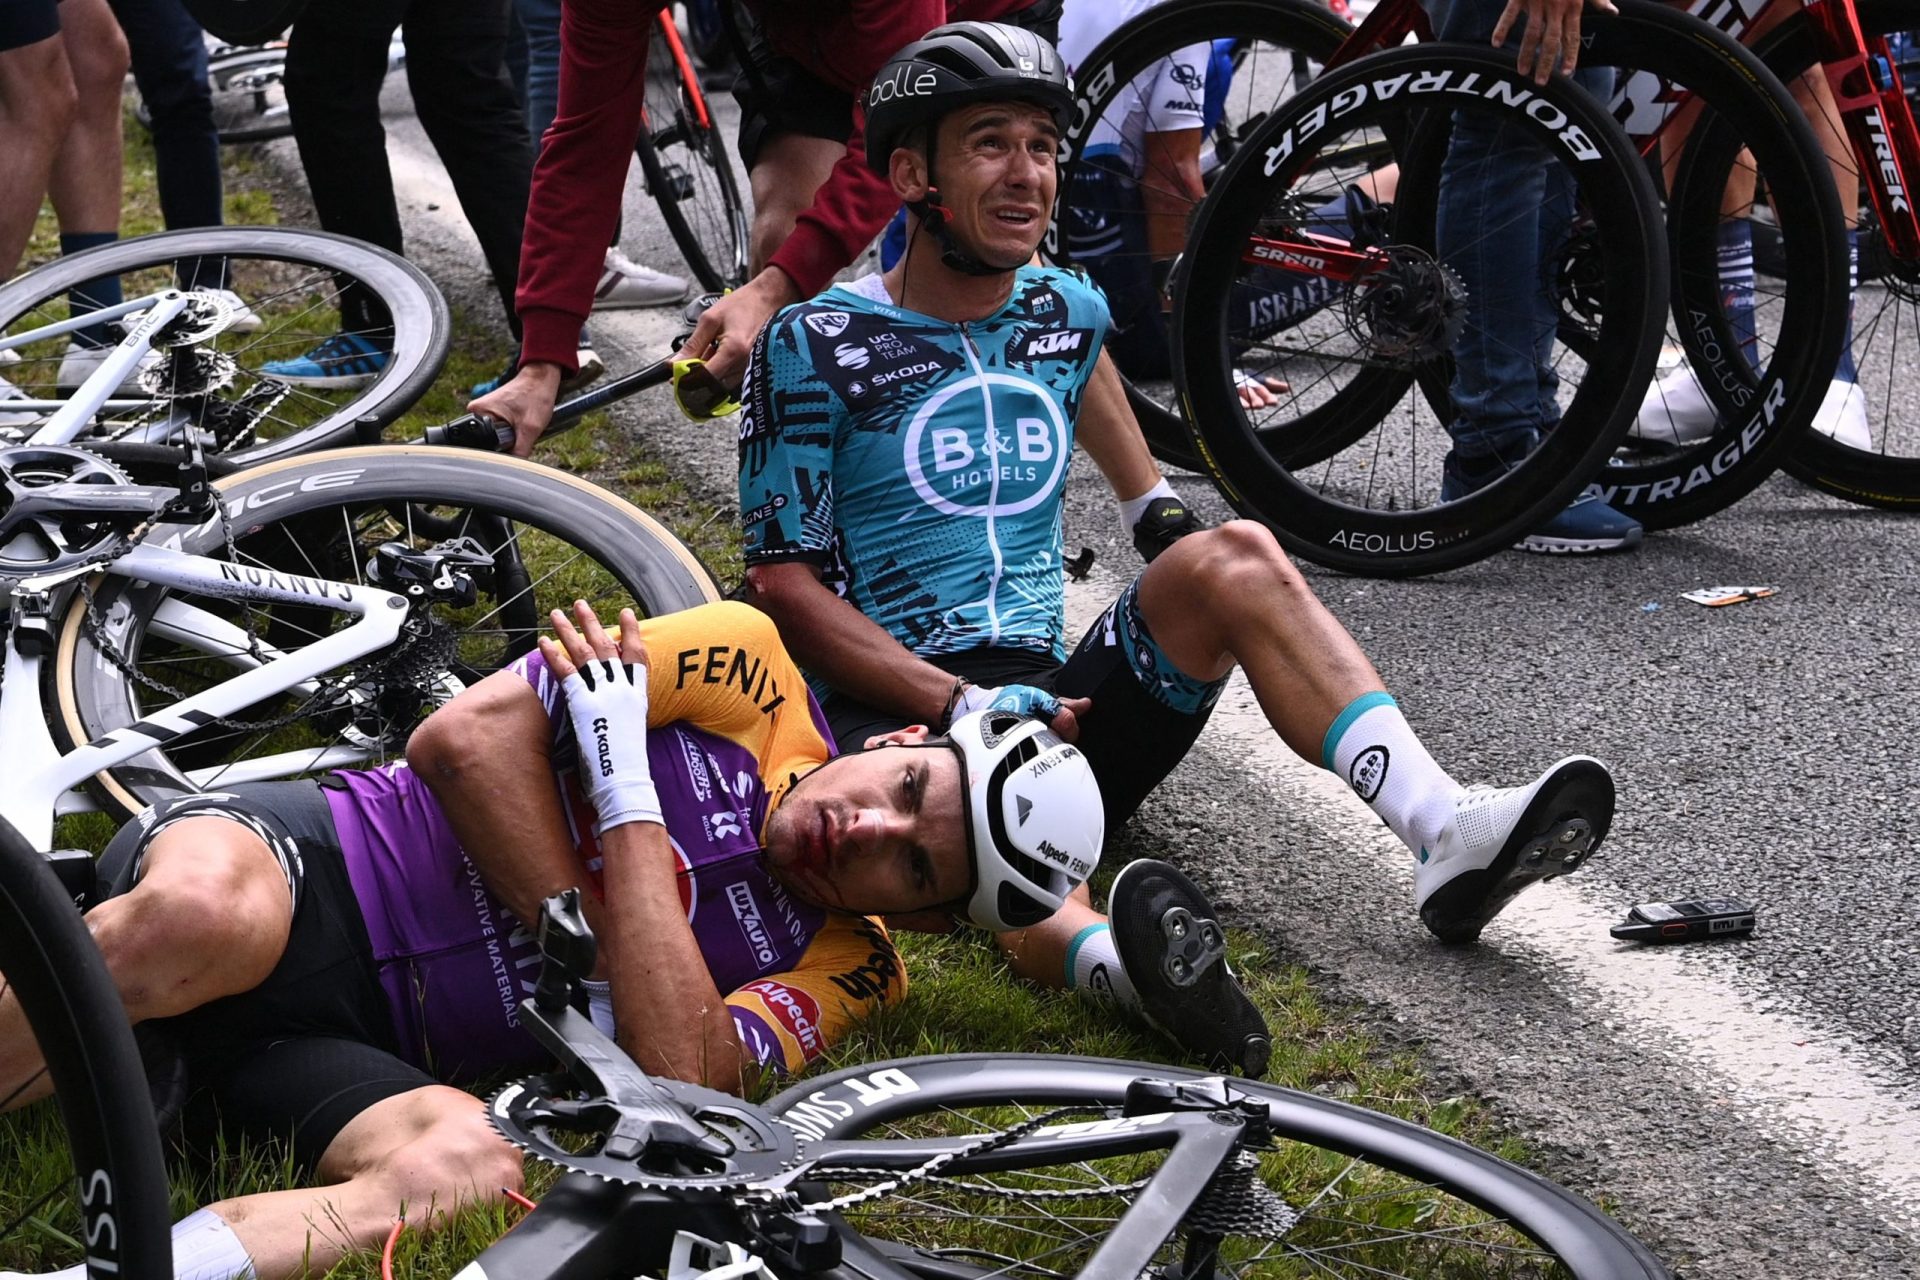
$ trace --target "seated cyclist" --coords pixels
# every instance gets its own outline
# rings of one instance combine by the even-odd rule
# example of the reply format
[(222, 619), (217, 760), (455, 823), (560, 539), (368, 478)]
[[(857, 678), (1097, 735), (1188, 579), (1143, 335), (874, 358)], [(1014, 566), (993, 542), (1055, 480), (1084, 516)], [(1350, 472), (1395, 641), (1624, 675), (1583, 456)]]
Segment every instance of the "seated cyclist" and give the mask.
[[(1044, 715), (1081, 746), (1100, 781), (1109, 832), (1124, 822), (1197, 739), (1233, 667), (1242, 667), (1272, 727), (1293, 750), (1340, 775), (1407, 845), (1420, 918), (1443, 941), (1466, 942), (1532, 882), (1573, 869), (1607, 834), (1615, 793), (1606, 767), (1586, 756), (1564, 759), (1521, 788), (1468, 791), (1430, 756), (1354, 641), (1320, 603), (1264, 526), (1246, 520), (1204, 530), (1156, 471), (1133, 423), (1081, 410), (1109, 322), (1102, 294), (1070, 271), (1029, 266), (1055, 200), (1055, 149), (1073, 109), (1067, 78), (1054, 51), (1028, 33), (994, 23), (957, 23), (903, 49), (883, 71), (867, 107), (868, 158), (917, 219), (905, 256), (889, 271), (836, 287), (779, 315), (757, 340), (746, 380), (738, 473), (749, 587), (811, 675), (830, 688), (823, 708), (841, 744), (916, 722), (943, 724), (981, 706), (1010, 706)], [(1203, 916), (1175, 875), (1122, 870), (1111, 891), (1112, 928), (1080, 890), (1046, 923), (1002, 938), (1019, 972), (1037, 981), (1095, 988), (1130, 1006), (1146, 991), (1187, 993), (1145, 1011), (1189, 1052), (1249, 1072), (1265, 1054), (1264, 1028), (1223, 964), (1171, 965), (1151, 943), (1175, 902)], [(1127, 532), (1150, 563), (1070, 650), (1064, 622), (1062, 515), (1066, 472), (1076, 438), (1113, 487)]]
[[(379, 1243), (403, 1210), (417, 1228), (522, 1184), (521, 1156), (484, 1119), (481, 1100), (446, 1084), (536, 1066), (545, 1058), (516, 1018), (539, 959), (527, 922), (546, 895), (579, 883), (600, 926), (606, 982), (589, 983), (591, 1012), (647, 1071), (737, 1091), (753, 1069), (796, 1070), (907, 985), (878, 913), (956, 912), (989, 929), (1047, 915), (1091, 869), (1100, 849), (1102, 806), (1084, 757), (1036, 721), (994, 712), (961, 720), (942, 738), (913, 727), (835, 759), (819, 711), (766, 616), (741, 604), (718, 604), (636, 624), (628, 611), (616, 643), (582, 603), (578, 631), (556, 612), (558, 640), (453, 699), (415, 733), (407, 764), (181, 798), (148, 811), (113, 838), (104, 860), (115, 891), (88, 919), (134, 1021), (156, 1020), (183, 1048), (195, 1093), (187, 1123), (214, 1109), (227, 1132), (283, 1140), (316, 1187), (237, 1198), (201, 1209), (174, 1228), (176, 1275), (204, 1279), (322, 1274), (347, 1251)], [(0, 993), (0, 1099), (39, 1068), (16, 1004)]]

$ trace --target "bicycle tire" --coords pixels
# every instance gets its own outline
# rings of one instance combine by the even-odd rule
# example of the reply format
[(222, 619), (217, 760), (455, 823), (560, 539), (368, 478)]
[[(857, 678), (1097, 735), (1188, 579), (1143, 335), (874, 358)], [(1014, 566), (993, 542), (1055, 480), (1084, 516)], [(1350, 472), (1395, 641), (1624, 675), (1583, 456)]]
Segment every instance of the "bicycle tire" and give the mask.
[(728, 150), (711, 114), (703, 122), (692, 95), (707, 101), (691, 65), (683, 66), (663, 39), (649, 41), (645, 131), (637, 150), (645, 183), (683, 257), (704, 289), (714, 293), (738, 287), (746, 281), (750, 240), (747, 219)]
[[(0, 819), (0, 994), (16, 997), (42, 1053), (62, 1118), (75, 1187), (72, 1237), (86, 1242), (91, 1275), (116, 1275), (131, 1280), (168, 1280), (173, 1275), (170, 1240), (171, 1219), (163, 1157), (143, 1069), (119, 994), (74, 904), (44, 860), (11, 825)], [(20, 1206), (0, 1208), (0, 1266), (42, 1269), (41, 1260), (9, 1256), (7, 1238)], [(0, 1080), (0, 1110), (19, 1084)], [(47, 1214), (65, 1228), (67, 1213)], [(10, 1163), (21, 1156), (9, 1145)]]
[[(264, 87), (233, 89), (232, 82), (237, 77), (278, 68), (284, 70), (285, 50), (283, 46), (238, 51), (209, 60), (207, 79), (214, 98), (214, 119), (220, 142), (226, 146), (268, 141), (291, 135), (293, 129), (283, 90)], [(243, 94), (253, 101), (222, 110), (222, 98), (232, 99)], [(255, 118), (261, 123), (244, 123)]]
[[(1309, 0), (1188, 0), (1180, 4), (1162, 4), (1137, 15), (1109, 34), (1074, 67), (1076, 98), (1074, 118), (1062, 142), (1057, 199), (1045, 246), (1048, 257), (1067, 266), (1074, 262), (1066, 234), (1075, 176), (1088, 161), (1082, 149), (1094, 122), (1101, 120), (1136, 76), (1176, 49), (1204, 41), (1238, 36), (1270, 43), (1316, 61), (1329, 57), (1354, 29), (1322, 5)], [(1184, 417), (1174, 402), (1144, 390), (1122, 374), (1128, 400), (1154, 455), (1165, 463), (1195, 472), (1205, 469), (1191, 442)], [(1223, 140), (1216, 129), (1215, 146), (1220, 149)]]
[[(161, 278), (142, 282), (142, 292), (173, 286), (177, 264), (224, 260), (230, 285), (263, 317), (259, 333), (226, 332), (212, 340), (239, 367), (230, 383), (187, 412), (189, 426), (207, 430), (218, 405), (244, 404), (247, 396), (285, 386), (246, 362), (301, 352), (339, 329), (333, 305), (344, 280), (366, 289), (392, 316), (392, 354), (372, 384), (335, 395), (288, 385), (284, 398), (258, 412), (250, 436), (218, 450), (237, 465), (250, 465), (355, 441), (364, 421), (384, 426), (412, 407), (438, 377), (451, 341), (451, 320), (444, 298), (423, 271), (394, 254), (343, 236), (303, 228), (225, 227), (161, 232), (56, 259), (0, 287), (0, 334), (25, 331), (66, 317), (67, 291), (97, 277), (145, 272)], [(57, 398), (56, 375), (64, 340), (58, 339), (6, 366), (6, 377), (19, 388)], [(96, 438), (128, 434), (116, 423), (95, 428)], [(135, 421), (136, 431), (155, 426)]]
[[(715, 582), (691, 551), (639, 508), (573, 475), (502, 455), (391, 444), (287, 459), (226, 477), (216, 485), (236, 527), (240, 562), (322, 578), (357, 575), (371, 545), (396, 527), (406, 541), (438, 543), (454, 533), (474, 532), (504, 559), (498, 577), (486, 576), (479, 620), (445, 611), (459, 649), (397, 679), (397, 695), (429, 691), (432, 697), (370, 728), (362, 719), (368, 699), (351, 705), (339, 697), (315, 701), (300, 730), (320, 740), (295, 746), (302, 753), (351, 743), (374, 764), (393, 754), (427, 705), (527, 651), (546, 626), (546, 610), (584, 594), (603, 606), (632, 603), (643, 616), (669, 612), (721, 598)], [(199, 655), (238, 660), (239, 652), (221, 647), (219, 619), (201, 618), (197, 633), (176, 619), (157, 629), (169, 592), (124, 578), (105, 576), (94, 587), (94, 623), (85, 596), (74, 599), (62, 622), (50, 698), (57, 738), (69, 747), (139, 721), (143, 694), (119, 663), (139, 663), (150, 635)], [(192, 789), (186, 767), (218, 768), (252, 757), (260, 742), (235, 744), (216, 731), (157, 748), (96, 777), (96, 790), (110, 810), (127, 816), (162, 798)], [(151, 539), (188, 552), (221, 556), (227, 544), (221, 519), (157, 529)], [(261, 614), (268, 641), (310, 637), (314, 619), (286, 608)], [(532, 565), (523, 584), (515, 575), (522, 556)], [(534, 593), (564, 573), (549, 599)]]
[[(1401, 577), (1456, 567), (1506, 547), (1569, 501), (1600, 467), (1626, 431), (1652, 372), (1667, 294), (1665, 245), (1650, 177), (1625, 135), (1600, 106), (1566, 81), (1537, 86), (1517, 75), (1511, 55), (1463, 46), (1423, 45), (1387, 50), (1321, 76), (1268, 117), (1236, 153), (1200, 210), (1176, 284), (1174, 367), (1195, 446), (1217, 488), (1240, 514), (1261, 520), (1297, 555), (1349, 573)], [(1294, 418), (1255, 425), (1241, 408), (1229, 372), (1242, 362), (1228, 310), (1251, 235), (1271, 207), (1304, 205), (1324, 197), (1291, 187), (1323, 142), (1293, 148), (1330, 118), (1354, 133), (1419, 131), (1396, 149), (1404, 166), (1385, 241), (1396, 264), (1405, 261), (1443, 319), (1450, 271), (1433, 246), (1439, 168), (1449, 116), (1415, 106), (1403, 117), (1397, 94), (1408, 85), (1448, 84), (1454, 76), (1488, 95), (1447, 103), (1451, 111), (1486, 111), (1535, 134), (1547, 155), (1577, 166), (1577, 185), (1591, 224), (1586, 248), (1604, 299), (1586, 346), (1585, 375), (1538, 446), (1485, 487), (1439, 502), (1439, 456), (1449, 445), (1440, 408), (1429, 426), (1379, 408), (1420, 373), (1417, 397), (1444, 406), (1455, 337), (1445, 331), (1402, 354), (1385, 354), (1352, 318), (1361, 293), (1352, 289), (1328, 324), (1346, 323), (1347, 347), (1311, 357), (1324, 368), (1359, 370), (1351, 380)], [(1310, 485), (1296, 471), (1389, 419), (1405, 442), (1377, 440), (1371, 455), (1332, 464)], [(1406, 474), (1397, 479), (1370, 465), (1383, 457)], [(1282, 225), (1304, 225), (1300, 214), (1283, 210)], [(1558, 118), (1563, 132), (1543, 127)]]
[[(1709, 371), (1700, 382), (1719, 413), (1719, 426), (1703, 441), (1662, 454), (1621, 455), (1594, 478), (1593, 491), (1650, 530), (1680, 526), (1720, 511), (1751, 492), (1784, 461), (1818, 413), (1844, 338), (1846, 257), (1844, 226), (1824, 154), (1791, 96), (1758, 57), (1696, 17), (1649, 0), (1622, 0), (1617, 15), (1595, 13), (1583, 27), (1582, 64), (1632, 69), (1688, 90), (1705, 108), (1687, 139), (1666, 204), (1672, 296), (1669, 320), (1692, 369)], [(1750, 155), (1776, 218), (1783, 264), (1756, 286), (1759, 370), (1739, 355), (1741, 344), (1724, 306), (1716, 238), (1728, 180)], [(1613, 101), (1618, 115), (1629, 89), (1623, 85)]]
[[(1877, 408), (1883, 415), (1869, 425), (1877, 447), (1861, 450), (1815, 432), (1804, 433), (1783, 463), (1783, 470), (1814, 488), (1856, 504), (1893, 511), (1920, 511), (1920, 415), (1909, 402), (1900, 405), (1900, 418), (1895, 421), (1895, 391), (1908, 381), (1899, 356), (1903, 329), (1911, 342), (1915, 324), (1920, 324), (1920, 263), (1901, 263), (1890, 258), (1877, 266), (1886, 273), (1870, 283), (1867, 278), (1875, 248), (1870, 238), (1861, 247), (1863, 294), (1871, 287), (1882, 299), (1871, 322), (1857, 300), (1853, 326), (1856, 363), (1871, 415)], [(1818, 67), (1818, 48), (1811, 22), (1805, 12), (1796, 12), (1760, 41), (1755, 50), (1774, 74), (1787, 83)], [(1855, 0), (1861, 27), (1867, 37), (1920, 29), (1920, 4), (1912, 0)], [(1884, 377), (1875, 374), (1869, 386), (1869, 368), (1876, 363), (1885, 365)], [(1883, 331), (1890, 333), (1882, 356), (1876, 342)], [(1891, 324), (1885, 318), (1890, 307), (1894, 315)]]
[[(1230, 1276), (1488, 1274), (1474, 1265), (1455, 1270), (1428, 1253), (1411, 1273), (1376, 1265), (1382, 1259), (1411, 1248), (1468, 1252), (1475, 1229), (1466, 1219), (1470, 1211), (1489, 1214), (1512, 1239), (1537, 1246), (1576, 1280), (1656, 1280), (1669, 1274), (1649, 1250), (1584, 1198), (1507, 1161), (1417, 1125), (1346, 1103), (1259, 1082), (1234, 1080), (1233, 1088), (1262, 1103), (1279, 1146), (1260, 1166), (1265, 1183), (1298, 1208), (1306, 1192), (1320, 1188), (1274, 1254), (1220, 1258)], [(1184, 1068), (1062, 1055), (975, 1054), (912, 1058), (852, 1067), (795, 1084), (764, 1104), (830, 1163), (826, 1141), (970, 1131), (966, 1111), (984, 1108), (989, 1129), (1022, 1117), (1005, 1114), (1087, 1103), (1102, 1110), (1116, 1130), (1129, 1085), (1140, 1078), (1195, 1084), (1215, 1077)], [(1000, 1204), (985, 1192), (947, 1205), (937, 1178), (915, 1183), (906, 1198), (878, 1200), (872, 1227), (835, 1214), (835, 1224), (856, 1241), (889, 1226), (911, 1238), (879, 1248), (895, 1264), (920, 1275), (955, 1277), (1008, 1273), (968, 1262), (974, 1243), (943, 1250), (930, 1234), (962, 1217), (973, 1228)], [(1068, 1263), (1107, 1235), (1083, 1206), (1070, 1221), (1039, 1217), (996, 1236), (998, 1251), (1060, 1249), (1035, 1259), (995, 1258), (994, 1265), (1036, 1263), (1049, 1275), (1074, 1274)], [(1017, 1166), (1003, 1160), (1012, 1185), (1070, 1191), (1079, 1180), (1106, 1191), (1102, 1171), (1054, 1161)], [(1366, 1229), (1376, 1217), (1383, 1237), (1363, 1256), (1361, 1241), (1335, 1242), (1318, 1233)], [(1403, 1218), (1388, 1189), (1406, 1178), (1407, 1194), (1424, 1197), (1423, 1217)], [(1506, 1252), (1511, 1246), (1488, 1239), (1484, 1252), (1515, 1267), (1498, 1274), (1542, 1274)], [(1309, 1176), (1323, 1153), (1345, 1163), (1324, 1187)], [(983, 1180), (1002, 1168), (970, 1170), (968, 1179)], [(1288, 1255), (1306, 1259), (1303, 1271), (1288, 1267)], [(1160, 1256), (1179, 1254), (1170, 1240)], [(1448, 1195), (1462, 1208), (1437, 1203)]]

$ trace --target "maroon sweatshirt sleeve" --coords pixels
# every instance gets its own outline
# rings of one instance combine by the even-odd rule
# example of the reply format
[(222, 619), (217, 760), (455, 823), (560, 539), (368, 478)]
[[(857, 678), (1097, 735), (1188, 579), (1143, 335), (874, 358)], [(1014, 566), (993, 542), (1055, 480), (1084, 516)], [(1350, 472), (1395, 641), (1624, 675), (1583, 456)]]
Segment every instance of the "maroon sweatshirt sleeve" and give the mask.
[(523, 329), (523, 360), (549, 362), (574, 370), (579, 332), (587, 318), (606, 249), (616, 228), (630, 158), (640, 130), (649, 39), (666, 0), (567, 0), (562, 8), (560, 81), (556, 116), (542, 144), (533, 175), (522, 245), (516, 302)]

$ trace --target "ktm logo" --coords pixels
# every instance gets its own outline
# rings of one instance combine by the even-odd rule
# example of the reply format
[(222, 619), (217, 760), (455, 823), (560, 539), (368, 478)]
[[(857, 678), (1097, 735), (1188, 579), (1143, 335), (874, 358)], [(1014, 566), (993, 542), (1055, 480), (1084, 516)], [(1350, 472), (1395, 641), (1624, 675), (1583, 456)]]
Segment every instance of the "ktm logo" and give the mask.
[(1036, 335), (1026, 340), (1020, 347), (1019, 359), (1030, 360), (1044, 358), (1060, 358), (1083, 350), (1091, 337), (1090, 331), (1082, 329), (1062, 329)]

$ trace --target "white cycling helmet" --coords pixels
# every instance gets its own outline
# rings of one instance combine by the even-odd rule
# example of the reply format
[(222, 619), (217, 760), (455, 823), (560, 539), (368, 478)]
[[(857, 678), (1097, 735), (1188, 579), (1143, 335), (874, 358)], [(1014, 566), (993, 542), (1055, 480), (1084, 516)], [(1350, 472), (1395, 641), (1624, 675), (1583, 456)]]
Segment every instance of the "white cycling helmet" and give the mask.
[(1051, 731), (1043, 722), (1007, 711), (991, 709), (959, 717), (950, 728), (944, 741), (960, 756), (968, 799), (964, 809), (975, 882), (963, 910), (972, 923), (995, 932), (1030, 927), (1053, 915), (1075, 888), (1088, 879), (1098, 863), (1104, 836), (1104, 808), (1097, 781), (1084, 754)]

